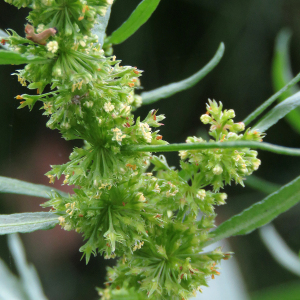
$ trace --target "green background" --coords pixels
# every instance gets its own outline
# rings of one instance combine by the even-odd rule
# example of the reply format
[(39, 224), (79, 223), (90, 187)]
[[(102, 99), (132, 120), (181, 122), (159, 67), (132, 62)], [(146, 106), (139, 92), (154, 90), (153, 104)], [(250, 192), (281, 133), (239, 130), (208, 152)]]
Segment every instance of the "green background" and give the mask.
[[(208, 127), (201, 125), (198, 117), (206, 111), (205, 104), (208, 98), (215, 99), (222, 102), (227, 109), (233, 108), (236, 112), (236, 121), (242, 120), (273, 93), (271, 78), (271, 65), (276, 35), (283, 27), (289, 27), (293, 33), (291, 45), (291, 57), (294, 74), (300, 71), (300, 2), (292, 0), (162, 0), (154, 15), (137, 33), (122, 44), (114, 47), (114, 54), (122, 61), (122, 65), (131, 65), (145, 71), (141, 79), (143, 88), (147, 91), (190, 76), (204, 66), (212, 57), (222, 40), (226, 45), (225, 54), (220, 64), (204, 79), (191, 89), (151, 105), (140, 108), (135, 114), (144, 117), (151, 108), (159, 108), (159, 112), (166, 115), (165, 125), (161, 130), (164, 139), (170, 142), (184, 142), (187, 136), (198, 135), (205, 137)], [(16, 110), (18, 103), (13, 97), (28, 91), (17, 82), (16, 76), (10, 76), (18, 66), (0, 66), (0, 175), (7, 176), (42, 184), (48, 184), (48, 179), (42, 175), (50, 169), (49, 164), (60, 164), (66, 162), (73, 145), (80, 146), (80, 142), (74, 143), (64, 141), (57, 132), (44, 128), (47, 118), (42, 115), (38, 104), (29, 114), (28, 109)], [(35, 264), (40, 275), (46, 294), (50, 300), (63, 299), (67, 300), (96, 299), (95, 286), (102, 286), (105, 264), (114, 262), (104, 260), (100, 257), (93, 258), (87, 267), (78, 250), (82, 242), (80, 235), (56, 228), (55, 230), (22, 235), (29, 260)], [(265, 249), (256, 232), (247, 236), (231, 238), (230, 242), (241, 269), (249, 294), (279, 284), (297, 280), (297, 277), (279, 266)], [(285, 184), (300, 174), (300, 158), (286, 157), (261, 151), (262, 166), (256, 174), (274, 183)], [(228, 194), (228, 205), (217, 209), (219, 223), (261, 199), (265, 196), (249, 188), (232, 186), (225, 189)], [(300, 248), (300, 209), (299, 205), (275, 220), (276, 227), (292, 249), (297, 253)], [(23, 36), (28, 10), (16, 8), (0, 0), (0, 29), (12, 28)], [(43, 199), (0, 194), (0, 213), (9, 213), (41, 210), (39, 206)], [(269, 130), (265, 140), (271, 143), (293, 147), (300, 147), (300, 138), (283, 119)], [(108, 33), (119, 27), (127, 18), (140, 1), (136, 0), (118, 0), (113, 7)], [(8, 253), (5, 237), (0, 237), (0, 256), (14, 269), (11, 257)], [(171, 165), (178, 165), (178, 157), (176, 153), (167, 155)]]

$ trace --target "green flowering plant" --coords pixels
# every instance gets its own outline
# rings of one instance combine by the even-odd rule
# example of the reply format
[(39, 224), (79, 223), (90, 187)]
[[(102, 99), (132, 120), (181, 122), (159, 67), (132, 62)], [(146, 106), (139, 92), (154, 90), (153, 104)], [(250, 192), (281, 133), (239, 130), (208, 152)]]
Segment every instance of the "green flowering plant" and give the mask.
[[(181, 82), (139, 95), (135, 93), (140, 85), (141, 70), (130, 66), (121, 66), (121, 62), (111, 55), (113, 45), (123, 41), (147, 20), (160, 2), (144, 0), (125, 23), (109, 37), (104, 36), (113, 0), (62, 1), (58, 0), (6, 1), (18, 7), (28, 7), (32, 9), (29, 15), (24, 37), (10, 29), (2, 42), (9, 49), (0, 51), (0, 64), (26, 64), (25, 68), (15, 71), (19, 82), (31, 90), (36, 90), (36, 96), (31, 93), (16, 96), (16, 100), (21, 100), (19, 108), (27, 107), (31, 110), (37, 101), (43, 102), (44, 115), (48, 116), (47, 128), (57, 129), (65, 140), (82, 140), (82, 147), (74, 148), (67, 163), (60, 165), (53, 165), (47, 175), (51, 184), (63, 176), (63, 184), (75, 186), (72, 194), (67, 195), (54, 189), (46, 195), (50, 199), (41, 206), (50, 208), (50, 213), (36, 213), (36, 223), (28, 213), (20, 216), (17, 226), (12, 224), (12, 217), (0, 218), (0, 234), (53, 228), (58, 222), (66, 231), (74, 230), (83, 235), (86, 243), (79, 248), (88, 263), (92, 254), (100, 254), (107, 258), (119, 258), (116, 266), (108, 269), (107, 288), (98, 290), (103, 299), (174, 299), (183, 300), (195, 296), (202, 286), (208, 286), (208, 279), (220, 274), (218, 266), (221, 260), (228, 260), (232, 254), (222, 252), (221, 247), (209, 252), (204, 247), (222, 238), (240, 234), (245, 234), (269, 222), (282, 212), (296, 204), (298, 200), (287, 201), (286, 206), (278, 208), (277, 198), (272, 196), (261, 203), (261, 208), (254, 207), (222, 224), (215, 231), (215, 206), (224, 205), (228, 195), (219, 191), (232, 182), (244, 186), (245, 177), (251, 175), (260, 165), (256, 148), (287, 154), (299, 155), (299, 151), (263, 143), (264, 132), (287, 113), (288, 109), (275, 108), (253, 128), (244, 128), (288, 88), (300, 79), (299, 75), (243, 122), (234, 122), (235, 114), (233, 110), (223, 110), (223, 103), (208, 99), (207, 113), (200, 117), (201, 123), (210, 125), (209, 134), (212, 139), (207, 141), (200, 137), (188, 137), (185, 144), (168, 144), (157, 130), (165, 117), (152, 108), (144, 120), (134, 118), (133, 111), (143, 104), (153, 102), (194, 85), (217, 65), (225, 50), (222, 43), (214, 57), (202, 70)], [(179, 151), (180, 169), (170, 168), (164, 155), (156, 156), (152, 152)], [(290, 194), (299, 183), (298, 179), (286, 188)], [(12, 182), (8, 179), (1, 179), (9, 187)], [(290, 100), (284, 103), (291, 110)], [(45, 87), (50, 87), (50, 92), (44, 93)], [(292, 101), (299, 101), (298, 95)], [(260, 215), (267, 207), (267, 213)]]

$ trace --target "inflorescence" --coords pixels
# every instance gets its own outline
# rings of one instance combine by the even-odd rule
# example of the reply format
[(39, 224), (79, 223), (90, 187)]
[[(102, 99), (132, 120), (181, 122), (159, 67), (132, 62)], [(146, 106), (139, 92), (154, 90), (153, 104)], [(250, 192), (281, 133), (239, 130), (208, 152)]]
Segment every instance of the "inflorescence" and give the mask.
[[(168, 165), (164, 156), (155, 156), (147, 152), (122, 152), (122, 147), (129, 145), (160, 145), (167, 144), (156, 129), (162, 125), (163, 115), (157, 115), (157, 110), (151, 110), (144, 120), (134, 119), (132, 111), (141, 105), (141, 97), (135, 94), (135, 90), (140, 84), (141, 71), (134, 67), (122, 66), (115, 56), (106, 56), (96, 37), (91, 31), (97, 21), (97, 14), (104, 15), (113, 0), (10, 0), (6, 1), (18, 7), (32, 8), (25, 28), (26, 39), (11, 30), (7, 42), (12, 50), (28, 57), (34, 56), (46, 59), (43, 64), (30, 63), (16, 73), (21, 84), (37, 91), (37, 95), (27, 94), (17, 96), (21, 108), (28, 106), (30, 110), (37, 101), (42, 101), (45, 115), (49, 116), (48, 127), (59, 131), (66, 140), (81, 139), (84, 146), (74, 149), (68, 162), (62, 165), (54, 165), (47, 175), (51, 183), (63, 176), (65, 185), (75, 185), (74, 194), (64, 197), (54, 191), (50, 200), (43, 204), (59, 215), (60, 225), (65, 229), (82, 233), (86, 242), (80, 249), (88, 262), (92, 254), (102, 253), (106, 258), (120, 257), (116, 266), (108, 270), (107, 288), (98, 290), (104, 299), (122, 299), (130, 294), (131, 299), (187, 299), (207, 285), (207, 280), (219, 274), (217, 264), (223, 259), (227, 259), (231, 256), (220, 249), (205, 253), (201, 245), (211, 237), (209, 232), (215, 225), (215, 205), (224, 205), (227, 195), (218, 191), (226, 184), (233, 182), (243, 185), (244, 177), (249, 175), (259, 167), (260, 161), (257, 157), (257, 152), (249, 149), (216, 149), (179, 151), (181, 170), (176, 170)], [(222, 104), (209, 100), (206, 113), (200, 118), (203, 123), (210, 125), (209, 135), (218, 142), (242, 140), (261, 141), (263, 134), (246, 129), (243, 123), (234, 123), (234, 110), (223, 110)], [(202, 138), (188, 137), (186, 143), (207, 143)], [(46, 85), (50, 85), (50, 92), (43, 93)]]

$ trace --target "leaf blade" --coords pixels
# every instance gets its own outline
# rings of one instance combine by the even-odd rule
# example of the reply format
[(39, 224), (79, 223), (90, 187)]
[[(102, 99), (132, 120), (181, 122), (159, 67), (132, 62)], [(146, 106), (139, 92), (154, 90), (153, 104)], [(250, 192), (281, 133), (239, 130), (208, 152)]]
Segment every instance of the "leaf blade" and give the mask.
[[(1, 29), (0, 30), (0, 40), (4, 39), (8, 37), (10, 36), (6, 33), (6, 32)], [(7, 50), (9, 49), (9, 46), (7, 44), (3, 43), (4, 44), (0, 43), (0, 47), (1, 47)]]
[[(272, 78), (274, 90), (278, 91), (290, 81), (292, 80), (293, 76), (290, 60), (289, 53), (289, 49), (291, 36), (291, 32), (287, 29), (282, 29), (279, 33), (276, 39), (275, 47), (275, 51), (272, 64)], [(300, 115), (300, 109), (298, 108), (286, 115), (287, 122), (289, 122), (293, 129), (300, 133), (300, 121), (299, 123)], [(300, 90), (295, 86), (293, 86), (279, 97), (278, 100), (279, 102), (294, 94)]]
[(245, 185), (250, 187), (256, 190), (266, 194), (270, 194), (278, 190), (278, 189), (282, 186), (268, 181), (262, 178), (258, 177), (254, 175), (250, 175), (252, 176), (247, 177), (245, 183)]
[(58, 215), (48, 212), (36, 212), (34, 213), (19, 213), (8, 215), (0, 215), (0, 235), (15, 233), (19, 232), (22, 233), (27, 233), (32, 232), (38, 230), (45, 230), (52, 229), (55, 225), (59, 223)]
[[(259, 131), (264, 132), (279, 121), (281, 119), (300, 105), (300, 92), (297, 92), (297, 93), (286, 99), (277, 105), (266, 114), (253, 128), (259, 129)], [(299, 118), (298, 121), (299, 123)]]
[(59, 194), (63, 196), (68, 197), (68, 194), (56, 189), (46, 186), (27, 182), (11, 178), (0, 176), (0, 193), (9, 193), (26, 195), (31, 196), (40, 197), (48, 199), (50, 198), (50, 193), (54, 191), (59, 193)]
[(4, 262), (0, 259), (0, 299), (5, 299), (18, 300), (22, 299), (24, 295), (23, 294), (22, 286), (18, 279), (7, 267)]
[(15, 262), (15, 264), (20, 275), (20, 281), (23, 286), (23, 289), (26, 295), (25, 297), (31, 300), (47, 300), (43, 292), (43, 289), (41, 284), (36, 270), (33, 265), (26, 261), (26, 257), (25, 250), (22, 244), (20, 237), (16, 234), (8, 235), (8, 245), (11, 253)]
[(217, 51), (214, 56), (201, 70), (189, 77), (181, 81), (170, 84), (151, 91), (141, 93), (143, 104), (150, 104), (164, 98), (167, 98), (177, 93), (190, 88), (196, 84), (202, 79), (211, 71), (215, 68), (220, 61), (223, 56), (225, 49), (224, 43), (221, 43)]
[(98, 37), (98, 43), (103, 47), (105, 35), (105, 32), (107, 27), (111, 12), (111, 6), (113, 5), (109, 5), (104, 16), (102, 16), (98, 14), (97, 17), (97, 22), (92, 29), (92, 33), (97, 35)]
[(114, 44), (119, 44), (123, 42), (137, 31), (151, 16), (159, 4), (161, 0), (143, 0), (137, 7), (126, 21), (116, 30), (107, 38), (107, 42)]
[(300, 177), (297, 177), (296, 179), (284, 186), (274, 193), (268, 196), (263, 200), (249, 207), (239, 214), (234, 216), (220, 225), (212, 232), (213, 236), (212, 240), (207, 242), (202, 246), (206, 246), (225, 238), (238, 235), (245, 235), (262, 226), (267, 224), (279, 215), (289, 209), (300, 201)]
[(300, 292), (300, 288), (299, 279), (298, 281), (290, 282), (285, 283), (260, 290), (251, 294), (251, 300), (283, 300), (281, 299), (288, 300), (295, 300), (299, 298)]
[(259, 233), (262, 240), (264, 244), (269, 251), (269, 252), (278, 263), (286, 269), (298, 276), (300, 276), (300, 260), (298, 256), (292, 251), (283, 239), (276, 230), (272, 224), (263, 227), (259, 229)]
[(10, 51), (2, 50), (0, 50), (0, 65), (5, 65), (9, 64), (18, 65), (22, 64), (31, 63), (42, 64), (47, 63), (52, 60), (39, 57), (28, 57), (18, 53)]

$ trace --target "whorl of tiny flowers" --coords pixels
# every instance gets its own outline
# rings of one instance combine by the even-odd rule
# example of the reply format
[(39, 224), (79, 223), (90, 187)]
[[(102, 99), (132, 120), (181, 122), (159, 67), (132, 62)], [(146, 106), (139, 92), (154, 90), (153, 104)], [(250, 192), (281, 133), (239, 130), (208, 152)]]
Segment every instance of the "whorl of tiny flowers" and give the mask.
[(53, 53), (57, 52), (58, 48), (58, 43), (56, 41), (52, 41), (47, 44), (47, 49), (48, 51)]
[[(127, 286), (133, 287), (148, 299), (155, 299), (159, 300), (168, 299), (182, 300), (195, 296), (197, 291), (201, 291), (201, 286), (207, 285), (208, 278), (212, 278), (220, 274), (216, 265), (221, 259), (227, 259), (230, 254), (225, 254), (219, 249), (209, 252), (203, 252), (199, 245), (202, 238), (202, 231), (201, 227), (193, 225), (189, 219), (182, 223), (170, 223), (163, 227), (154, 227), (149, 231), (149, 237), (141, 249), (137, 250), (127, 257), (120, 260), (117, 266), (108, 270), (108, 276), (109, 289), (101, 291), (103, 295), (113, 294), (115, 289), (120, 289)], [(151, 235), (151, 231), (155, 231), (155, 235)]]
[(167, 207), (173, 211), (178, 211), (177, 215), (178, 219), (188, 211), (195, 218), (200, 214), (208, 216), (214, 215), (214, 207), (217, 205), (224, 205), (227, 197), (226, 193), (219, 193), (208, 191), (203, 189), (202, 174), (195, 174), (194, 172), (195, 168), (193, 164), (181, 161), (181, 167), (186, 177), (190, 179), (190, 182), (183, 178), (180, 172), (168, 166), (167, 162), (164, 156), (160, 155), (159, 157), (153, 156), (150, 161), (155, 167), (153, 170), (157, 172), (157, 183), (159, 186), (160, 200), (155, 205), (163, 210)]
[(22, 7), (26, 7), (30, 5), (32, 5), (33, 1), (34, 0), (6, 0), (4, 1), (15, 6), (19, 9)]
[[(104, 16), (108, 7), (108, 6), (112, 4), (113, 0), (109, 1), (105, 0), (97, 0), (99, 1), (91, 0), (84, 1), (76, 0), (58, 0), (54, 1), (50, 0), (36, 1), (38, 0), (32, 0), (32, 4), (28, 6), (34, 9), (30, 13), (28, 19), (32, 22), (35, 27), (42, 23), (47, 27), (56, 26), (59, 31), (63, 31), (66, 36), (74, 36), (78, 35), (78, 32), (89, 35), (93, 27), (97, 21), (97, 14)], [(13, 2), (19, 0), (11, 0)]]
[[(186, 160), (196, 166), (199, 173), (199, 181), (201, 186), (212, 185), (216, 192), (226, 184), (230, 184), (232, 180), (239, 184), (244, 185), (243, 182), (245, 176), (251, 175), (253, 171), (257, 170), (261, 162), (257, 157), (257, 152), (248, 148), (240, 149), (229, 148), (227, 149), (215, 149), (180, 151), (179, 154), (182, 160)], [(249, 128), (242, 134), (237, 134), (245, 129), (243, 122), (235, 123), (232, 119), (235, 115), (234, 110), (226, 110), (222, 111), (223, 106), (220, 101), (219, 106), (216, 101), (209, 100), (207, 106), (207, 114), (201, 116), (201, 120), (205, 124), (211, 124), (209, 134), (216, 139), (214, 140), (219, 142), (248, 140), (253, 141), (262, 141), (264, 134), (257, 131), (253, 131)], [(185, 141), (188, 143), (207, 143), (202, 138), (190, 137)], [(213, 143), (213, 140), (208, 141)]]
[[(65, 212), (60, 218), (60, 223), (63, 228), (67, 230), (75, 230), (82, 233), (87, 242), (80, 250), (86, 255), (87, 262), (92, 254), (99, 252), (109, 258), (115, 255), (121, 256), (127, 252), (134, 251), (141, 248), (144, 240), (148, 238), (148, 232), (149, 228), (155, 225), (161, 225), (168, 219), (167, 212), (161, 214), (160, 207), (156, 205), (160, 199), (160, 195), (154, 190), (159, 188), (158, 181), (150, 174), (136, 176), (135, 171), (135, 166), (128, 164), (126, 176), (127, 180), (120, 182), (116, 185), (104, 184), (88, 189), (75, 189), (75, 194), (69, 197), (62, 197), (57, 193), (53, 194), (51, 199), (42, 205), (46, 207), (52, 206), (52, 210), (61, 214)], [(69, 181), (70, 177), (66, 176), (66, 181)], [(164, 184), (161, 180), (159, 184)]]

